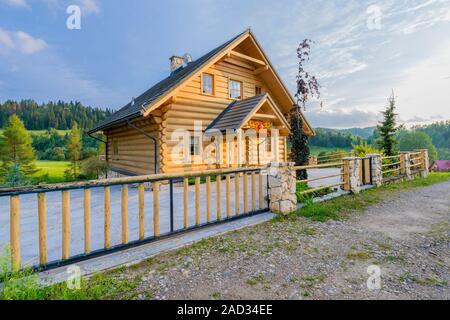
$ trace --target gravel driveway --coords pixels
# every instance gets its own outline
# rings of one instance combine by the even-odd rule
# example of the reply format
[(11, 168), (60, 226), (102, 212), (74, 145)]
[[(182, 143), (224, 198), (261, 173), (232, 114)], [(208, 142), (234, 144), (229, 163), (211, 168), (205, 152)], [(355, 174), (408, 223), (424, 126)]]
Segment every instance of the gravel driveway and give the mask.
[[(276, 222), (270, 222), (206, 240), (178, 251), (164, 254), (128, 269), (118, 271), (118, 277), (140, 277), (136, 298), (142, 299), (368, 299), (450, 299), (450, 181), (422, 188), (396, 192), (383, 192), (384, 202), (369, 207), (366, 211), (341, 221), (315, 222), (303, 217)], [(381, 290), (368, 290), (366, 283), (369, 276), (366, 269), (372, 265), (379, 266), (381, 273)]]

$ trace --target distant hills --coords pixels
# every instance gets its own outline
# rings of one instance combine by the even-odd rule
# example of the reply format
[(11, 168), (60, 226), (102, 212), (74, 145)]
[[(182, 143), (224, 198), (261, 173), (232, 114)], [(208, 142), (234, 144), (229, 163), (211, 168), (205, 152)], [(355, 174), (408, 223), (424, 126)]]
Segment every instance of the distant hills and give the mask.
[(367, 127), (365, 128), (356, 128), (340, 129), (320, 128), (316, 128), (316, 130), (319, 129), (324, 131), (333, 132), (339, 132), (345, 134), (351, 134), (351, 135), (365, 139), (367, 139), (371, 136), (372, 136), (374, 131), (376, 127)]

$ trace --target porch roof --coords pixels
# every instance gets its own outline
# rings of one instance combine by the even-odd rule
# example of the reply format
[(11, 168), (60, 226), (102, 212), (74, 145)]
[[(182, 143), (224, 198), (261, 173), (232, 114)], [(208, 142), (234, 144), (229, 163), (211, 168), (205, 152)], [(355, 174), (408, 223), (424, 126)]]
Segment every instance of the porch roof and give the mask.
[(265, 102), (267, 102), (275, 115), (287, 130), (290, 130), (289, 124), (278, 107), (276, 105), (268, 93), (264, 93), (259, 95), (249, 98), (232, 102), (206, 129), (205, 131), (211, 131), (215, 130), (224, 131), (228, 129), (233, 130), (241, 129), (255, 114)]

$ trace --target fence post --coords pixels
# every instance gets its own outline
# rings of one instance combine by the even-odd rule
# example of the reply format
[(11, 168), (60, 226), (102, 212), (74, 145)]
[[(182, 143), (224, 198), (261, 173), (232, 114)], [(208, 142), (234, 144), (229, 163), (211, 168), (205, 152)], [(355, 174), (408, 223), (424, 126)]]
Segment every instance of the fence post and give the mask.
[(381, 155), (379, 154), (367, 154), (369, 155), (365, 155), (370, 158), (371, 173), (371, 177), (372, 185), (376, 185), (374, 186), (379, 187), (382, 185), (382, 176), (383, 178), (382, 169), (382, 162)]
[(342, 188), (346, 191), (350, 191), (353, 193), (360, 193), (361, 177), (360, 178), (361, 170), (361, 159), (356, 157), (346, 157), (342, 159), (343, 163), (342, 170), (344, 184)]
[(270, 162), (267, 172), (269, 176), (268, 181), (268, 185), (269, 207), (272, 212), (285, 215), (295, 211), (297, 207), (296, 184), (296, 173), (293, 167), (295, 164), (290, 162), (284, 163)]
[(428, 149), (420, 149), (416, 150), (413, 151), (417, 152), (421, 152), (422, 164), (422, 165), (420, 168), (420, 173), (422, 178), (424, 178), (428, 177), (429, 173), (429, 162)]
[(407, 180), (411, 180), (414, 178), (413, 177), (411, 169), (411, 157), (410, 152), (400, 152), (400, 162), (401, 162), (400, 166), (401, 170), (401, 174), (404, 175)]

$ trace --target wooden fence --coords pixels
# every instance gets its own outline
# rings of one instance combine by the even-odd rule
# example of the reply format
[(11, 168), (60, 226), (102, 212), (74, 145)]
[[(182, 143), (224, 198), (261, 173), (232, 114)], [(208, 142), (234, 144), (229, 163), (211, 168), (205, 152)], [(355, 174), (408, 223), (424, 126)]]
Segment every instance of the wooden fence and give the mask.
[[(46, 185), (0, 190), (0, 200), (9, 197), (10, 214), (9, 218), (10, 230), (11, 266), (12, 272), (22, 269), (21, 256), (21, 196), (36, 194), (35, 201), (38, 213), (38, 232), (34, 237), (39, 243), (38, 249), (39, 263), (31, 268), (38, 269), (48, 269), (139, 245), (165, 236), (215, 223), (227, 221), (263, 212), (268, 211), (266, 183), (267, 176), (263, 175), (260, 167), (218, 170), (178, 174), (163, 174), (51, 185)], [(54, 207), (55, 203), (47, 203), (47, 193), (60, 192), (61, 235), (61, 257), (53, 261), (48, 262), (47, 237), (47, 210), (49, 206)], [(103, 188), (103, 248), (92, 251), (91, 238), (91, 191), (95, 188)], [(75, 235), (78, 240), (84, 241), (84, 254), (71, 255), (71, 239), (73, 239), (71, 220), (71, 194), (74, 190), (83, 191), (83, 234)], [(111, 189), (115, 186), (121, 186), (120, 203), (121, 243), (114, 245), (111, 241)], [(174, 223), (174, 184), (183, 190), (182, 228), (175, 228)], [(161, 230), (160, 193), (167, 188), (170, 195), (163, 200), (170, 203), (170, 212), (162, 218), (170, 220), (170, 230), (163, 234)], [(138, 239), (130, 242), (129, 225), (130, 214), (138, 216)], [(138, 211), (129, 213), (129, 188), (137, 188), (138, 198)], [(188, 196), (190, 182), (194, 179), (195, 205), (194, 212), (190, 213)], [(154, 234), (145, 234), (146, 216), (151, 213)], [(145, 190), (151, 188), (152, 208), (145, 208)], [(195, 215), (195, 221), (193, 225), (188, 222), (191, 214)], [(214, 196), (217, 208), (212, 208), (211, 200)], [(200, 196), (202, 187), (204, 193), (203, 204)], [(234, 192), (234, 210), (232, 211), (232, 196)], [(202, 216), (206, 216), (206, 221), (201, 221)], [(215, 218), (211, 217), (215, 209)], [(232, 178), (235, 182), (232, 189)], [(221, 207), (224, 202), (225, 208)]]
[(316, 169), (333, 168), (340, 168), (340, 173), (338, 174), (326, 175), (309, 179), (301, 180), (297, 180), (297, 183), (301, 183), (308, 184), (308, 183), (336, 178), (339, 178), (339, 183), (328, 184), (309, 189), (299, 192), (302, 195), (306, 195), (335, 187), (343, 187), (347, 183), (345, 180), (345, 173), (343, 169), (343, 161), (337, 162), (331, 162), (323, 164), (303, 166), (298, 166), (294, 167), (295, 171)]
[[(411, 153), (401, 153), (391, 156), (386, 156), (382, 157), (382, 165), (383, 181), (387, 182), (393, 180), (399, 179), (404, 177), (407, 173), (407, 166), (409, 165), (409, 174), (414, 175), (425, 169), (426, 163), (423, 152), (413, 152)], [(409, 164), (406, 159), (409, 154)]]

